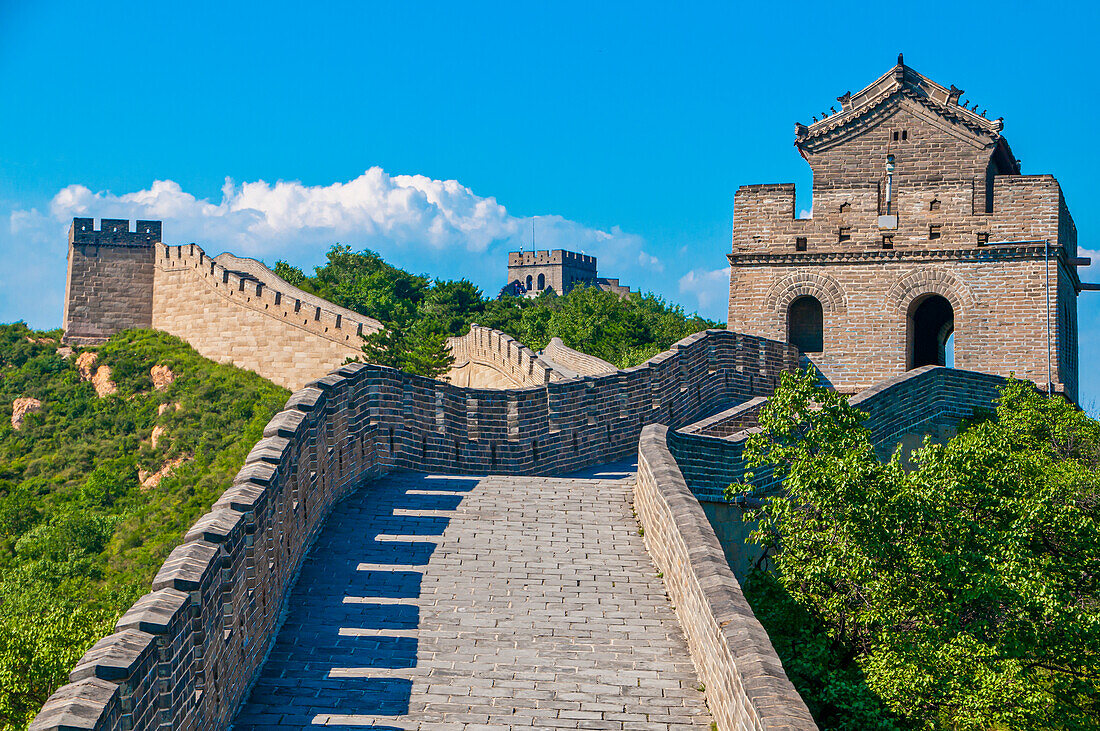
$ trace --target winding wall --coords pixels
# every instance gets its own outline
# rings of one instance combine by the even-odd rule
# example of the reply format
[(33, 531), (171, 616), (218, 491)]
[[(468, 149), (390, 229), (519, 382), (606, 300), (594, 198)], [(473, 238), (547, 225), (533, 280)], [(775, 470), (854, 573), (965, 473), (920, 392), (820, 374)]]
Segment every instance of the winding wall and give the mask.
[(616, 372), (618, 368), (610, 363), (599, 358), (568, 347), (560, 338), (554, 336), (542, 352), (541, 357), (560, 367), (581, 375), (597, 375)]
[(381, 329), (381, 322), (335, 305), (290, 285), (257, 261), (224, 254), (212, 259), (196, 244), (169, 246), (155, 244), (155, 271), (152, 292), (152, 327), (183, 338), (203, 356), (249, 369), (282, 386), (295, 389), (341, 365), (347, 359), (361, 355), (361, 336)]
[(374, 365), (349, 364), (297, 391), (268, 426), (232, 485), (193, 527), (158, 572), (151, 589), (119, 620), (116, 633), (99, 641), (78, 663), (67, 685), (54, 692), (30, 727), (35, 731), (75, 729), (106, 731), (226, 728), (247, 692), (274, 635), (279, 613), (312, 540), (335, 502), (396, 467), (443, 473), (554, 474), (633, 453), (643, 425), (656, 422), (684, 425), (726, 405), (772, 391), (782, 372), (795, 366), (798, 353), (785, 344), (719, 330), (694, 334), (641, 366), (617, 373), (506, 391), (468, 389)]
[[(756, 546), (745, 543), (748, 530), (738, 504), (726, 503), (721, 492), (732, 482), (744, 479), (743, 436), (705, 435), (707, 429), (743, 415), (735, 409), (677, 432), (662, 425), (648, 425), (642, 432), (639, 444), (635, 505), (648, 548), (664, 578), (671, 599), (684, 630), (710, 707), (720, 729), (813, 729), (817, 727), (785, 673), (767, 635), (744, 598), (739, 582), (760, 554)], [(993, 375), (932, 366), (917, 369), (875, 385), (850, 401), (870, 414), (865, 424), (880, 455), (888, 456), (911, 436), (929, 432), (992, 407), (1005, 378)], [(761, 399), (749, 403), (758, 411)]]
[(446, 377), (448, 382), (458, 386), (477, 388), (499, 389), (541, 385), (550, 382), (576, 377), (578, 373), (557, 368), (512, 337), (500, 331), (474, 324), (466, 335), (447, 339), (447, 345), (455, 360)]

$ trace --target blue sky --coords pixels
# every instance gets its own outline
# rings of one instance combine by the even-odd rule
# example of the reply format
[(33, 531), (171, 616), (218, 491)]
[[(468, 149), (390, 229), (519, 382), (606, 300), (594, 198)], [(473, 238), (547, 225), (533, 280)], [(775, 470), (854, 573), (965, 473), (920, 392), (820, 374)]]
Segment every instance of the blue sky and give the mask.
[[(22, 319), (39, 328), (60, 325), (64, 284), (65, 232), (73, 215), (165, 218), (165, 240), (312, 267), (334, 241), (375, 248), (396, 264), (443, 278), (468, 277), (492, 293), (504, 283), (504, 252), (529, 241), (532, 218), (537, 246), (581, 248), (600, 257), (600, 271), (724, 321), (733, 192), (743, 183), (797, 182), (807, 209), (810, 172), (792, 146), (794, 121), (808, 122), (847, 90), (857, 90), (890, 67), (901, 50), (908, 64), (943, 84), (954, 83), (1006, 125), (1005, 134), (1027, 173), (1053, 173), (1060, 179), (1086, 250), (1100, 240), (1093, 188), (1099, 161), (1095, 146), (1082, 140), (1100, 109), (1091, 55), (1099, 12), (1090, 3), (1049, 5), (940, 3), (867, 5), (680, 3), (188, 3), (186, 13), (169, 3), (0, 2), (0, 82), (6, 109), (0, 117), (0, 322)], [(1100, 293), (1080, 297), (1083, 402), (1100, 398)], [(1100, 265), (1085, 276), (1100, 280)]]

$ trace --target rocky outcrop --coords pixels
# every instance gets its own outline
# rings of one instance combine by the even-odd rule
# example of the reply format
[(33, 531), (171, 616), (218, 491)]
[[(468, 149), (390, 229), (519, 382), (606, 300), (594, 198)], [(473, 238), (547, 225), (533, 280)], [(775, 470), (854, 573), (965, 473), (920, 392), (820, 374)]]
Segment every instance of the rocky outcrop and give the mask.
[(82, 381), (91, 381), (97, 394), (100, 398), (117, 393), (117, 386), (111, 379), (111, 368), (107, 366), (97, 366), (98, 355), (94, 352), (88, 351), (77, 357), (76, 366)]
[(13, 402), (13, 411), (11, 421), (13, 429), (17, 430), (21, 429), (27, 414), (36, 413), (42, 410), (42, 402), (38, 399), (26, 397), (16, 398)]
[(157, 487), (162, 480), (173, 472), (177, 468), (191, 458), (187, 456), (181, 456), (170, 460), (158, 470), (154, 472), (138, 469), (138, 476), (142, 489), (148, 490)]
[(160, 391), (165, 391), (172, 382), (176, 379), (176, 375), (168, 366), (162, 365), (156, 365), (151, 368), (150, 373), (155, 390)]

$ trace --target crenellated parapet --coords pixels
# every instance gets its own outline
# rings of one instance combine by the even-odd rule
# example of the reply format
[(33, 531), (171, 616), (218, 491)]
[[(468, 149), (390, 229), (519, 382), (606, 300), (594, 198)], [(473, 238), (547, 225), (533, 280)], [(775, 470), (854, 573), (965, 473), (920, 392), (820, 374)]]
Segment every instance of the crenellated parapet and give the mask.
[[(730, 423), (739, 420), (742, 427), (758, 413), (764, 399), (760, 398), (680, 430), (654, 423), (642, 431), (638, 451), (638, 475), (633, 499), (648, 550), (662, 576), (686, 638), (710, 709), (720, 729), (782, 728), (809, 731), (817, 727), (806, 705), (790, 681), (769, 638), (743, 594), (741, 583), (760, 559), (761, 547), (746, 540), (753, 524), (744, 522), (743, 503), (726, 501), (722, 493), (727, 485), (746, 480), (746, 468), (742, 454), (746, 434), (729, 434)], [(978, 411), (991, 408), (1005, 379), (996, 375), (927, 366), (877, 384), (851, 399), (851, 403), (870, 414), (865, 424), (878, 453), (887, 458), (899, 444), (908, 449), (919, 445), (924, 434), (941, 436)], [(767, 488), (772, 476), (756, 467), (754, 484)]]
[(158, 572), (151, 589), (118, 621), (116, 633), (101, 640), (81, 659), (66, 685), (52, 695), (30, 727), (35, 731), (81, 728), (102, 731), (227, 728), (245, 696), (275, 634), (281, 610), (314, 537), (335, 503), (395, 467), (440, 473), (559, 474), (633, 453), (642, 427), (649, 423), (687, 424), (727, 404), (770, 393), (782, 373), (796, 366), (796, 352), (782, 343), (720, 330), (694, 334), (642, 365), (623, 371), (508, 390), (465, 388), (379, 366), (357, 363), (346, 365), (296, 391), (267, 427), (231, 486), (192, 527)]
[(273, 382), (294, 389), (361, 354), (362, 336), (381, 329), (381, 323), (306, 292), (281, 279), (259, 261), (223, 254), (212, 258), (197, 244), (168, 245), (161, 242), (162, 225), (160, 221), (137, 221), (132, 230), (127, 220), (103, 219), (98, 230), (91, 218), (75, 218), (69, 234), (69, 264), (64, 321), (66, 342), (84, 345), (101, 343), (115, 333), (128, 328), (156, 328), (181, 337), (205, 357), (255, 371)]
[(291, 285), (256, 260), (240, 258), (227, 254), (212, 258), (197, 244), (174, 246), (159, 244), (156, 248), (156, 280), (154, 290), (152, 326), (183, 338), (205, 357), (247, 368), (285, 387), (296, 388), (350, 359), (361, 356), (362, 336), (381, 329), (382, 323), (331, 303)]
[(566, 346), (561, 338), (553, 337), (542, 352), (541, 357), (562, 369), (567, 369), (579, 375), (598, 375), (615, 372), (619, 369), (609, 362)]
[(447, 346), (455, 360), (445, 379), (452, 384), (477, 388), (505, 388), (541, 385), (553, 381), (576, 377), (578, 373), (556, 367), (506, 333), (474, 324), (465, 336), (448, 338)]

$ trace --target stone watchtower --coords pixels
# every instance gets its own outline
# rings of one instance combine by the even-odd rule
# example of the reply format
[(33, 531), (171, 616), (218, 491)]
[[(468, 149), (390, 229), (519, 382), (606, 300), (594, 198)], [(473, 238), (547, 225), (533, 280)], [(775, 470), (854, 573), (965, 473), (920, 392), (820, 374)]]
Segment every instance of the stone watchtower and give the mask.
[(1076, 295), (1083, 289), (1075, 267), (1089, 262), (1076, 256), (1076, 230), (1057, 181), (1050, 175), (1024, 175), (1001, 132), (1004, 124), (968, 107), (956, 86), (945, 88), (904, 65), (901, 55), (896, 66), (863, 90), (838, 97), (839, 105), (808, 126), (797, 124), (795, 145), (813, 171), (812, 218), (796, 217), (794, 184), (742, 186), (735, 196), (728, 328), (796, 343), (834, 388), (851, 392), (914, 367), (938, 363), (955, 367), (1027, 378), (1076, 400), (1078, 383)]
[(557, 294), (566, 294), (579, 284), (594, 285), (597, 278), (596, 258), (575, 252), (562, 250), (532, 251), (510, 252), (508, 260), (508, 281), (512, 283), (519, 282), (526, 293), (537, 294), (552, 288)]
[(152, 326), (153, 294), (156, 244), (161, 242), (161, 221), (136, 221), (136, 231), (130, 231), (128, 220), (102, 219), (100, 231), (95, 230), (93, 218), (75, 218), (69, 233), (68, 272), (63, 318), (64, 342), (81, 345), (101, 343), (116, 332), (129, 328), (148, 328)]

